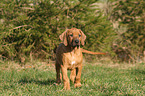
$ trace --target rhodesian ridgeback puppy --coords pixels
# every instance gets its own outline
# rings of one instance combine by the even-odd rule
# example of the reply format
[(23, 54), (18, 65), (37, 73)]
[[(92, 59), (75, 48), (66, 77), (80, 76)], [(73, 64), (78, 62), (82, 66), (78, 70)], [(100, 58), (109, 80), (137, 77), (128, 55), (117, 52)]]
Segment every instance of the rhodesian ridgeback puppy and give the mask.
[(60, 71), (62, 71), (64, 87), (65, 90), (70, 90), (70, 83), (69, 79), (67, 75), (67, 71), (68, 69), (71, 70), (70, 79), (74, 84), (75, 87), (81, 87), (81, 77), (82, 65), (83, 57), (82, 52), (86, 53), (95, 54), (106, 54), (104, 53), (98, 53), (85, 50), (81, 48), (80, 49), (80, 44), (84, 45), (84, 42), (86, 38), (86, 36), (80, 29), (74, 28), (70, 28), (72, 29), (68, 29), (59, 36), (60, 39), (63, 43), (60, 44), (56, 50), (56, 65), (55, 63), (56, 69), (56, 80), (57, 78), (56, 82), (59, 84), (61, 81), (61, 76), (62, 78)]

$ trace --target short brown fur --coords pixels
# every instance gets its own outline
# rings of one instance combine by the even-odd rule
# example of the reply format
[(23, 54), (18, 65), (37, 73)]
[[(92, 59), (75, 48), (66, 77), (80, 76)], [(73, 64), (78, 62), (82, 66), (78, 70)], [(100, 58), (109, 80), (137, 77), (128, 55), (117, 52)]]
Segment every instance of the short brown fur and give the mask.
[(58, 84), (61, 82), (61, 76), (62, 78), (60, 71), (62, 71), (64, 87), (65, 90), (70, 90), (70, 84), (69, 79), (67, 75), (67, 71), (68, 69), (71, 70), (70, 79), (74, 84), (75, 87), (81, 87), (81, 77), (82, 65), (83, 57), (82, 52), (92, 54), (106, 54), (104, 53), (100, 53), (88, 51), (84, 49), (80, 48), (80, 44), (84, 45), (84, 42), (86, 38), (86, 36), (80, 29), (74, 28), (70, 28), (72, 29), (68, 29), (59, 36), (59, 38), (62, 40), (63, 44), (62, 42), (56, 50), (56, 65), (55, 63), (56, 69), (56, 79), (58, 80), (56, 80)]

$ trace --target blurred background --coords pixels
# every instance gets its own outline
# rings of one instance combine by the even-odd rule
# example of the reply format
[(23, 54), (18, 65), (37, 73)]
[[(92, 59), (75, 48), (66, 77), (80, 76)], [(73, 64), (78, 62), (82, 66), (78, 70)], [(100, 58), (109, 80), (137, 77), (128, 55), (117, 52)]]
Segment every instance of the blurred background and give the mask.
[(145, 62), (145, 0), (1, 0), (0, 5), (0, 61), (10, 60), (13, 61), (17, 61), (21, 63), (36, 60), (48, 61), (49, 62), (55, 60), (55, 54), (54, 52), (56, 48), (61, 41), (59, 39), (59, 35), (63, 32), (68, 28), (74, 27), (82, 30), (87, 37), (85, 42), (86, 42), (85, 46), (82, 46), (83, 48), (91, 51), (100, 52), (108, 52), (108, 54), (104, 56), (95, 55), (91, 55), (85, 54), (86, 60), (94, 60), (92, 59), (98, 60), (101, 56), (102, 60), (107, 60), (113, 62), (128, 62), (126, 63)]

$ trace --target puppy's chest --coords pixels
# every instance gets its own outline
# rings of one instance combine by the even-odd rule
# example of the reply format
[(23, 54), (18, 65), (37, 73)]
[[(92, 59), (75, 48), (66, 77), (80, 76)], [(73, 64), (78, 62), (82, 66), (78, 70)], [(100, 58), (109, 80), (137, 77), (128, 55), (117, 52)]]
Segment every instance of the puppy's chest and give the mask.
[(78, 62), (79, 64), (79, 62), (75, 56), (72, 56), (72, 58), (69, 58), (69, 65), (76, 65)]
[(74, 55), (69, 54), (68, 56), (67, 54), (65, 58), (68, 58), (66, 59), (69, 66), (76, 66), (81, 63), (82, 59), (81, 61), (82, 57), (83, 56), (76, 54), (72, 54)]

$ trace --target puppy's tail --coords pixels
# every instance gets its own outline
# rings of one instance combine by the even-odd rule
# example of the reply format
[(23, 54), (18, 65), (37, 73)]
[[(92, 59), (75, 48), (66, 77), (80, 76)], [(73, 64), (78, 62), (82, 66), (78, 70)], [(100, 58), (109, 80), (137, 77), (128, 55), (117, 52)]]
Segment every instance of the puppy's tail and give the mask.
[(94, 52), (86, 50), (81, 48), (81, 49), (83, 53), (94, 54), (95, 55), (100, 54), (105, 55), (107, 53), (98, 52)]

